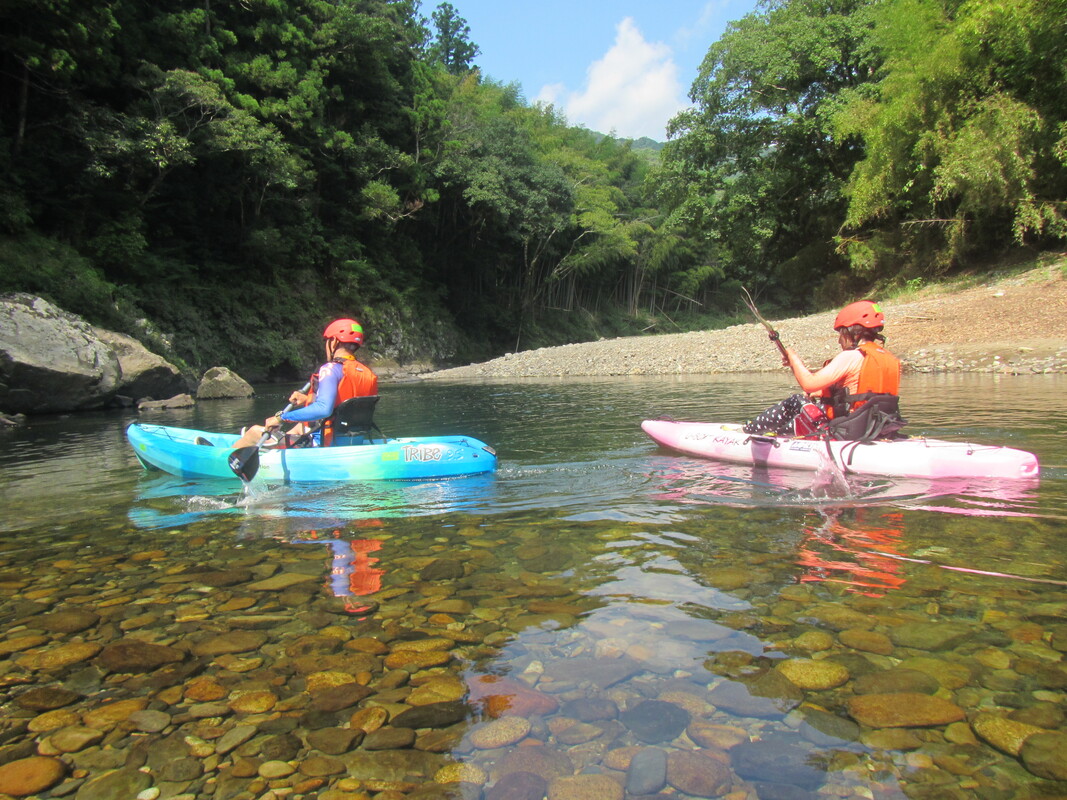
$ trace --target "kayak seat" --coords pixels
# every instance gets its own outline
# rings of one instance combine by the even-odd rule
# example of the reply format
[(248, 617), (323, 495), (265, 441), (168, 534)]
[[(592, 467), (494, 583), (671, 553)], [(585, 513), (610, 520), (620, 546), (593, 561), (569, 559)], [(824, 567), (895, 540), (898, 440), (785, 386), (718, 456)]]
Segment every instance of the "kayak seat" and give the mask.
[(877, 439), (900, 438), (898, 432), (908, 421), (899, 415), (899, 396), (877, 393), (855, 410), (844, 416), (828, 421), (825, 428), (831, 440), (870, 441)]
[(373, 443), (375, 431), (384, 443), (386, 439), (384, 434), (373, 420), (374, 410), (379, 399), (378, 395), (351, 398), (340, 404), (335, 410), (332, 418), (335, 437), (341, 436), (346, 437), (362, 436)]

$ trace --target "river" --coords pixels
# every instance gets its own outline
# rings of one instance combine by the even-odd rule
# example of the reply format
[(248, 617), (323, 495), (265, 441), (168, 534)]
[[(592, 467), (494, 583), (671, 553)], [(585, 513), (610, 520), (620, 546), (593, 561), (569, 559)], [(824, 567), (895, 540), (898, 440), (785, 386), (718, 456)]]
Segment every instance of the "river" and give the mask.
[[(137, 412), (115, 411), (39, 418), (0, 433), (2, 493), (0, 685), (6, 692), (0, 763), (37, 753), (62, 764), (48, 796), (102, 797), (106, 787), (192, 797), (396, 796), (579, 800), (592, 794), (757, 797), (1026, 797), (1062, 793), (1067, 742), (1067, 376), (906, 375), (903, 410), (913, 434), (1029, 449), (1042, 463), (1041, 481), (952, 484), (855, 478), (829, 494), (806, 473), (761, 471), (677, 456), (658, 449), (639, 429), (645, 417), (728, 421), (748, 418), (792, 390), (780, 376), (698, 376), (384, 384), (376, 422), (389, 435), (463, 433), (490, 443), (500, 456), (496, 474), (442, 482), (258, 487), (247, 495), (239, 483), (188, 481), (142, 470), (122, 434)], [(279, 409), (289, 388), (267, 386), (253, 400), (205, 402), (191, 409), (140, 414), (152, 422), (208, 430), (235, 429)], [(149, 653), (131, 657), (130, 641)]]

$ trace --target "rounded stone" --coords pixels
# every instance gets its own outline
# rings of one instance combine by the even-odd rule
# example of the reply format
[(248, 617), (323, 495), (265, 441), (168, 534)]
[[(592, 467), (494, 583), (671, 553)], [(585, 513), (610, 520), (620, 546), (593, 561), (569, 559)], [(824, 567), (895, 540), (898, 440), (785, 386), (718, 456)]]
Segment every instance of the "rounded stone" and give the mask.
[(467, 762), (456, 762), (443, 766), (434, 773), (434, 781), (439, 784), (446, 783), (461, 782), (473, 784), (479, 786), (484, 786), (488, 779), (488, 775), (482, 768), (475, 764)]
[(964, 719), (965, 715), (963, 709), (951, 702), (935, 696), (916, 693), (893, 693), (861, 695), (850, 698), (847, 702), (848, 713), (860, 724), (872, 728), (941, 726)]
[(32, 757), (16, 760), (0, 766), (0, 793), (16, 797), (24, 797), (37, 794), (50, 788), (60, 781), (66, 773), (66, 767), (63, 762), (56, 758), (41, 756)]
[(990, 713), (980, 713), (971, 720), (971, 726), (977, 736), (995, 748), (1013, 756), (1019, 755), (1025, 741), (1030, 737), (1036, 734), (1049, 732), (1035, 726)]
[(726, 793), (732, 782), (732, 775), (730, 767), (721, 761), (695, 751), (675, 751), (668, 754), (666, 779), (669, 784), (681, 792), (698, 797), (717, 797)]
[(849, 675), (847, 668), (835, 662), (829, 660), (791, 659), (778, 665), (777, 669), (796, 686), (801, 689), (818, 691), (834, 688), (842, 685), (848, 681)]
[(1021, 748), (1020, 756), (1027, 770), (1040, 777), (1050, 780), (1067, 781), (1067, 734), (1056, 732), (1034, 734), (1026, 738)]
[(607, 775), (589, 774), (581, 774), (555, 778), (549, 783), (548, 794), (548, 800), (623, 800), (624, 792), (622, 785)]
[(260, 764), (256, 773), (261, 777), (269, 780), (287, 777), (295, 773), (296, 769), (286, 761), (272, 760)]
[(513, 744), (520, 741), (528, 735), (531, 729), (531, 723), (522, 717), (506, 716), (488, 722), (471, 730), (469, 734), (469, 741), (472, 746), (478, 749), (492, 749)]
[(690, 720), (690, 714), (675, 704), (654, 700), (646, 700), (623, 712), (620, 716), (622, 723), (640, 740), (649, 744), (671, 741), (684, 731)]

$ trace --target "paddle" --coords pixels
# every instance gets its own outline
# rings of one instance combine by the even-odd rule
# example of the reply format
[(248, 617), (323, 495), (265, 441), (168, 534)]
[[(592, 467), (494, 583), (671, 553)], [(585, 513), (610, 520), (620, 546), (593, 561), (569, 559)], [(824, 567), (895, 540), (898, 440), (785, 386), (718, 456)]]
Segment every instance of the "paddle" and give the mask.
[(751, 296), (746, 288), (742, 286), (745, 297), (743, 298), (752, 315), (767, 329), (770, 340), (774, 342), (784, 359), (788, 358), (784, 345), (782, 344), (778, 333), (767, 320), (762, 317), (754, 303)]
[[(259, 470), (259, 451), (271, 433), (266, 430), (257, 444), (236, 449), (228, 456), (228, 465), (240, 479), (247, 484), (252, 480)], [(294, 403), (290, 403), (283, 409), (273, 416), (279, 416), (292, 409)], [(299, 392), (306, 393), (311, 387), (310, 380)]]

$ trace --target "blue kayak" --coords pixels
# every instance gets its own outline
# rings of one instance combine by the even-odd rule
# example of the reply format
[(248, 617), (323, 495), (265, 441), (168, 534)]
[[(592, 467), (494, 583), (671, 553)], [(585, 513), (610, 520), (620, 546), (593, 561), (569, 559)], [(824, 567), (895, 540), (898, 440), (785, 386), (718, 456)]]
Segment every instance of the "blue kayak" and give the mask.
[[(257, 480), (286, 482), (389, 480), (415, 480), (453, 478), (495, 471), (497, 460), (495, 451), (485, 443), (464, 435), (399, 438), (338, 437), (334, 446), (282, 449), (264, 448), (260, 450)], [(240, 480), (227, 463), (239, 435), (134, 422), (127, 427), (126, 436), (142, 465), (185, 478), (222, 478)], [(197, 444), (198, 438), (211, 444)]]

